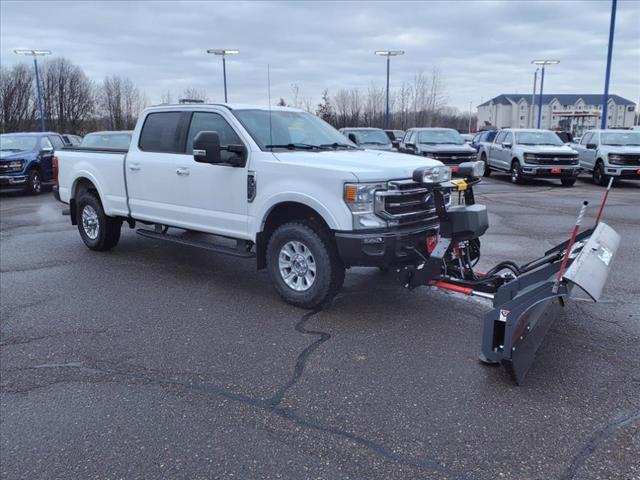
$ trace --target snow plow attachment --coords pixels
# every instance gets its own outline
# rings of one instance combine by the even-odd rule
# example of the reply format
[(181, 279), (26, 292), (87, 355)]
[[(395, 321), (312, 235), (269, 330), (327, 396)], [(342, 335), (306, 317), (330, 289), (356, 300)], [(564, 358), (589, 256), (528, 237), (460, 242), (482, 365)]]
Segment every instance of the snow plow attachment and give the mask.
[[(598, 301), (606, 283), (620, 240), (619, 234), (600, 220), (611, 186), (610, 182), (595, 220), (595, 226), (579, 233), (580, 226), (589, 202), (583, 202), (569, 239), (547, 251), (542, 257), (522, 265), (506, 260), (484, 273), (473, 270), (480, 257), (480, 238), (489, 227), (486, 207), (475, 203), (473, 185), (479, 183), (483, 172), (482, 161), (459, 165), (459, 172), (465, 179), (437, 183), (428, 181), (427, 176), (419, 169), (414, 172), (414, 180), (430, 188), (440, 224), (439, 237), (434, 245), (433, 239), (427, 239), (427, 252), (416, 251), (421, 259), (416, 265), (406, 265), (398, 270), (406, 287), (411, 288), (426, 285), (459, 293), (481, 297), (492, 301), (494, 308), (483, 317), (483, 335), (480, 359), (485, 363), (502, 364), (512, 376), (516, 384), (522, 384), (548, 331), (556, 320), (567, 299), (573, 294), (582, 291), (593, 301)], [(458, 193), (458, 205), (447, 207), (445, 197)]]
[[(618, 248), (620, 237), (613, 229), (603, 222), (594, 228), (586, 231), (577, 237), (569, 253), (567, 241), (546, 252), (544, 257), (537, 261), (540, 266), (520, 275), (499, 287), (494, 297), (492, 310), (485, 315), (482, 346), (483, 358), (490, 362), (499, 362), (506, 368), (517, 384), (521, 384), (534, 361), (536, 353), (549, 329), (557, 318), (567, 298), (579, 290), (583, 291), (594, 301), (598, 301), (608, 277), (613, 259)], [(564, 252), (568, 252), (568, 267), (563, 276), (558, 276), (563, 263)]]

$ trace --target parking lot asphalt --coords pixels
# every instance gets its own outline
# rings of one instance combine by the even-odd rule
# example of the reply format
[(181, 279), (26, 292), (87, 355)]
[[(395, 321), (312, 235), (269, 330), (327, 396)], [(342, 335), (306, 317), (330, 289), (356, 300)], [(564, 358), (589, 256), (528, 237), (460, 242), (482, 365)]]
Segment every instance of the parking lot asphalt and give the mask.
[[(571, 301), (549, 333), (525, 384), (517, 388), (503, 370), (478, 363), (482, 318), (488, 303), (425, 288), (408, 292), (376, 269), (354, 269), (347, 274), (345, 287), (329, 309), (311, 313), (284, 304), (272, 290), (265, 272), (256, 272), (252, 262), (145, 239), (126, 228), (118, 246), (109, 253), (89, 252), (50, 193), (35, 197), (5, 195), (0, 198), (0, 383), (0, 476), (4, 479), (153, 479), (158, 478), (219, 479), (619, 479), (640, 479), (640, 289), (638, 281), (640, 242), (640, 185), (629, 182), (614, 187), (603, 219), (622, 235), (622, 243), (601, 303)], [(583, 179), (573, 188), (563, 188), (550, 180), (512, 187), (503, 174), (486, 179), (477, 189), (477, 200), (489, 206), (491, 228), (483, 240), (482, 267), (508, 258), (522, 263), (568, 237), (582, 200), (592, 201), (588, 216), (591, 220), (604, 190)]]

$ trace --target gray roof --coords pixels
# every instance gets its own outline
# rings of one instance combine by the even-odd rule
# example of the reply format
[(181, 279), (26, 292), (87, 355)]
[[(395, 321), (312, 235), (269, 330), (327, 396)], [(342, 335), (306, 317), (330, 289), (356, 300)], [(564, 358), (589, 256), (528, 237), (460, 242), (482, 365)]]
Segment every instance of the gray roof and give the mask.
[[(580, 98), (588, 105), (600, 105), (602, 101), (602, 94), (543, 94), (543, 104), (547, 105), (556, 98), (562, 105), (574, 105)], [(501, 94), (478, 106), (487, 106), (491, 104), (509, 105), (513, 102), (516, 103), (523, 99), (529, 103), (531, 98), (531, 94)], [(609, 95), (609, 100), (613, 100), (618, 105), (634, 105), (635, 102), (616, 95)], [(539, 95), (536, 95), (536, 105), (539, 100)]]

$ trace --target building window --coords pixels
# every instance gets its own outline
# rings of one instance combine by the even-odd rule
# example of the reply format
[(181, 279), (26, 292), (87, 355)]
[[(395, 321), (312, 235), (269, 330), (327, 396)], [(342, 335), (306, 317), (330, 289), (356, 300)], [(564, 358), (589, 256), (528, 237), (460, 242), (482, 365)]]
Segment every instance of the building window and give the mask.
[(524, 116), (520, 116), (520, 120), (524, 120), (525, 117)]

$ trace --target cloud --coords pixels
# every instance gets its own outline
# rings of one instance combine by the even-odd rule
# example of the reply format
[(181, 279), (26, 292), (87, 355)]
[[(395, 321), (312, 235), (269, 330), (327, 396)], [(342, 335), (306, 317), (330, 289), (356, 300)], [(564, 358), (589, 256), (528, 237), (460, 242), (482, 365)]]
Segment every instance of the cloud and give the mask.
[[(0, 4), (1, 64), (8, 65), (25, 60), (10, 53), (16, 48), (47, 48), (81, 66), (89, 76), (97, 81), (112, 73), (128, 76), (156, 103), (169, 88), (177, 98), (188, 87), (204, 88), (212, 101), (222, 100), (222, 70), (220, 58), (205, 53), (207, 48), (240, 48), (241, 54), (228, 59), (227, 67), (230, 101), (265, 104), (267, 96), (267, 64), (271, 66), (272, 97), (290, 99), (292, 82), (300, 86), (301, 94), (317, 101), (323, 89), (366, 88), (373, 82), (382, 86), (385, 80), (385, 60), (372, 54), (377, 49), (404, 49), (406, 55), (392, 59), (392, 88), (411, 80), (417, 70), (429, 71), (435, 67), (441, 70), (450, 104), (464, 110), (500, 93), (530, 92), (533, 72), (530, 60), (542, 57), (558, 57), (562, 63), (547, 70), (544, 90), (555, 93), (599, 93), (603, 88), (608, 35), (610, 2), (554, 2), (538, 1), (498, 2), (164, 2), (20, 2), (3, 0)], [(640, 96), (640, 1), (619, 1), (610, 91), (636, 101)]]

